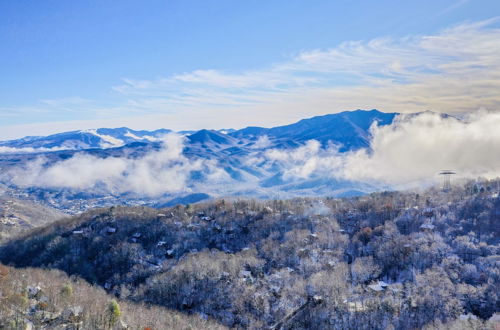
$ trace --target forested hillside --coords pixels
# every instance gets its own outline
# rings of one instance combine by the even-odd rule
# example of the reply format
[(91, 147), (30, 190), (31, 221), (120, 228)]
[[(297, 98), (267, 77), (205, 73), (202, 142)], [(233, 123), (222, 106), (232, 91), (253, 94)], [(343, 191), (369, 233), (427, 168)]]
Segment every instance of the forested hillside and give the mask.
[(79, 216), (65, 219), (30, 233), (3, 246), (0, 251), (0, 261), (13, 266), (55, 268), (79, 276), (124, 300), (158, 305), (207, 319), (211, 318), (228, 327), (259, 329), (265, 328), (302, 329), (413, 329), (417, 328), (492, 329), (500, 311), (500, 225), (500, 199), (495, 181), (469, 182), (445, 193), (436, 188), (421, 192), (386, 192), (345, 199), (300, 199), (265, 201), (232, 199), (156, 210), (144, 207), (117, 207), (91, 210)]
[(0, 264), (0, 329), (132, 329), (202, 329), (213, 330), (226, 328), (216, 323), (204, 320), (197, 316), (189, 316), (157, 306), (149, 306), (115, 299), (112, 295), (107, 294), (103, 289), (90, 285), (85, 281), (74, 277), (70, 278), (61, 271), (35, 269), (31, 268), (19, 269), (4, 266)]
[(4, 195), (0, 192), (0, 243), (7, 240), (11, 237), (33, 228), (48, 224), (64, 217), (64, 214), (55, 209), (42, 205), (41, 204)]

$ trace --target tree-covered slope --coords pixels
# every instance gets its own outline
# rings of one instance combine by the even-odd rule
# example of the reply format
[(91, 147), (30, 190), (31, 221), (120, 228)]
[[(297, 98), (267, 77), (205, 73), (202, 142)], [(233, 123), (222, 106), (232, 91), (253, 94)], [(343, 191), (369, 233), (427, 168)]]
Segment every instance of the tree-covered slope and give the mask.
[(201, 329), (213, 330), (226, 328), (214, 322), (203, 319), (199, 316), (188, 316), (181, 313), (156, 306), (152, 306), (120, 300), (101, 289), (75, 277), (69, 277), (61, 271), (30, 268), (17, 269), (0, 264), (0, 329), (113, 329), (117, 330), (134, 329)]
[(300, 199), (267, 201), (245, 200), (224, 200), (158, 210), (142, 207), (118, 207), (93, 210), (34, 231), (0, 248), (0, 260), (6, 264), (60, 269), (99, 285), (123, 299), (160, 305), (190, 314), (194, 313), (214, 318), (226, 326), (257, 329), (279, 325), (285, 328), (381, 329), (389, 328), (406, 329), (433, 327), (479, 328), (500, 309), (499, 286), (500, 197), (496, 191), (497, 182), (470, 183), (446, 193), (434, 189), (418, 192), (388, 192), (347, 199)]

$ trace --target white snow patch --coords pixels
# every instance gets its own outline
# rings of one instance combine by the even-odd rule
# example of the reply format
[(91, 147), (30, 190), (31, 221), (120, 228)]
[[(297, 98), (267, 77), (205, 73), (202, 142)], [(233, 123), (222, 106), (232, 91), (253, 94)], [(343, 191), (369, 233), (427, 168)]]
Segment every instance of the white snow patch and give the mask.
[(151, 142), (155, 142), (162, 141), (162, 138), (165, 136), (159, 137), (149, 135), (145, 135), (141, 137), (136, 135), (129, 131), (123, 135), (132, 138), (136, 140), (146, 140)]
[(134, 134), (129, 131), (126, 131), (128, 132), (124, 134), (124, 136), (132, 138), (138, 140), (143, 140), (143, 138), (138, 136)]
[(96, 130), (94, 129), (91, 129), (83, 131), (84, 132), (90, 133), (98, 137), (104, 141), (101, 145), (102, 148), (117, 147), (123, 146), (124, 142), (121, 140), (108, 135), (98, 134)]

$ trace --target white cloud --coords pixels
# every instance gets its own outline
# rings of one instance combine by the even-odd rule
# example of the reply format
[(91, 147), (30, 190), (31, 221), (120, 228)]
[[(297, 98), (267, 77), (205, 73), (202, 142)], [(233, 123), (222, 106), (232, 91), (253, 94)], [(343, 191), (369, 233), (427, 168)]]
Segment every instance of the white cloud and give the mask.
[(268, 150), (264, 156), (268, 162), (279, 162), (283, 169), (285, 178), (300, 179), (315, 177), (326, 177), (372, 183), (376, 185), (396, 186), (400, 185), (417, 186), (425, 182), (437, 180), (439, 171), (446, 169), (455, 170), (459, 177), (470, 178), (484, 177), (493, 178), (500, 176), (500, 153), (496, 152), (500, 145), (500, 113), (481, 111), (469, 116), (462, 121), (452, 117), (444, 117), (438, 114), (428, 112), (417, 115), (401, 115), (392, 125), (372, 127), (372, 140), (369, 148), (347, 153), (339, 153), (335, 147), (322, 149), (317, 141), (312, 141), (290, 152), (285, 150)]
[(497, 109), (500, 104), (500, 53), (500, 29), (491, 27), (499, 20), (495, 18), (487, 21), (467, 23), (450, 28), (434, 35), (408, 37), (399, 39), (381, 38), (368, 41), (348, 41), (332, 49), (304, 51), (288, 61), (265, 69), (235, 73), (228, 73), (212, 70), (199, 70), (164, 79), (136, 82), (127, 81), (126, 85), (116, 87), (121, 93), (150, 108), (165, 109), (185, 109), (194, 107), (211, 112), (215, 106), (228, 108), (224, 113), (238, 113), (242, 121), (244, 113), (250, 112), (265, 121), (266, 114), (272, 112), (284, 122), (291, 117), (295, 118), (334, 112), (345, 109), (374, 108), (397, 112), (415, 112), (431, 109), (439, 112), (458, 113), (476, 110), (480, 108)]
[(2, 146), (0, 146), (0, 154), (5, 153), (26, 153), (47, 152), (51, 152), (53, 151), (68, 150), (72, 148), (57, 147), (51, 148), (35, 148), (29, 147), (17, 148)]
[(456, 9), (460, 7), (461, 7), (471, 1), (469, 0), (457, 0), (457, 1), (449, 6), (439, 13), (439, 15), (441, 15), (447, 13)]
[[(79, 116), (86, 112), (88, 119), (99, 118), (101, 123), (107, 120), (131, 124), (138, 122), (144, 127), (156, 126), (161, 123), (168, 128), (183, 129), (238, 127), (250, 125), (261, 125), (266, 126), (289, 123), (300, 118), (358, 108), (367, 109), (377, 108), (389, 112), (416, 112), (429, 109), (437, 112), (458, 113), (474, 111), (480, 108), (500, 109), (500, 30), (497, 17), (486, 21), (464, 23), (431, 35), (411, 36), (400, 38), (380, 38), (364, 41), (347, 41), (333, 48), (304, 51), (283, 62), (253, 70), (229, 72), (207, 69), (200, 69), (154, 80), (125, 79), (123, 84), (113, 88), (116, 93), (114, 101), (85, 100), (75, 97), (59, 100), (46, 100), (36, 107), (0, 109), (0, 115), (11, 121), (14, 113), (21, 117), (31, 113), (50, 113), (57, 110), (58, 118), (65, 118), (64, 113), (78, 112)], [(8, 133), (9, 127), (2, 129)]]
[(18, 186), (25, 187), (34, 186), (52, 188), (67, 188), (79, 190), (85, 190), (98, 188), (113, 193), (131, 192), (152, 197), (168, 193), (176, 193), (190, 191), (192, 184), (190, 177), (193, 171), (201, 171), (205, 176), (204, 183), (222, 183), (230, 179), (228, 175), (215, 166), (214, 161), (199, 159), (191, 160), (183, 156), (184, 138), (175, 134), (168, 134), (163, 141), (163, 147), (157, 151), (152, 151), (139, 158), (113, 157), (101, 158), (83, 153), (79, 153), (68, 159), (53, 163), (48, 162), (46, 158), (39, 158), (23, 167), (14, 169), (8, 172), (11, 181)]
[(455, 170), (459, 176), (473, 178), (480, 176), (491, 178), (500, 176), (500, 154), (492, 151), (497, 149), (500, 145), (500, 131), (495, 127), (500, 127), (500, 112), (479, 112), (466, 117), (466, 122), (458, 120), (452, 117), (444, 118), (434, 113), (427, 113), (407, 118), (403, 117), (393, 125), (373, 128), (372, 152), (362, 150), (352, 154), (347, 159), (345, 169), (346, 178), (355, 178), (359, 180), (377, 180), (393, 184), (435, 177), (440, 170), (449, 169)]
[(253, 143), (251, 147), (255, 149), (262, 149), (270, 147), (272, 143), (267, 135), (262, 135)]

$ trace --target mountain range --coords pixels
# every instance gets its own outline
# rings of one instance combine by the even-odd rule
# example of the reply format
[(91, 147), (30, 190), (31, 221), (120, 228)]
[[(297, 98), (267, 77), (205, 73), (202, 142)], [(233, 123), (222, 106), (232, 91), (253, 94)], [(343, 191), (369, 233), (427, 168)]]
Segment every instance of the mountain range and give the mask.
[(7, 147), (16, 149), (31, 148), (58, 149), (81, 150), (93, 148), (105, 148), (121, 146), (129, 143), (141, 141), (146, 142), (157, 141), (159, 137), (171, 132), (171, 130), (163, 129), (152, 131), (147, 131), (143, 130), (139, 131), (130, 129), (125, 127), (120, 128), (104, 128), (83, 130), (66, 132), (45, 136), (29, 136), (19, 139), (0, 142), (0, 147)]
[[(15, 192), (14, 196), (27, 195), (62, 210), (78, 212), (91, 207), (115, 204), (141, 204), (161, 206), (195, 202), (212, 197), (235, 196), (248, 196), (262, 198), (305, 196), (349, 196), (362, 194), (375, 190), (370, 184), (317, 175), (291, 178), (289, 166), (298, 156), (288, 156), (305, 147), (302, 157), (306, 157), (311, 140), (317, 141), (320, 149), (332, 148), (342, 153), (370, 147), (370, 127), (375, 124), (381, 126), (391, 124), (398, 113), (386, 113), (375, 110), (355, 110), (304, 119), (292, 124), (270, 128), (250, 127), (239, 129), (211, 130), (205, 129), (194, 132), (176, 132), (183, 137), (179, 155), (171, 155), (177, 146), (169, 146), (166, 154), (164, 137), (173, 131), (166, 128), (153, 131), (139, 131), (126, 128), (104, 128), (67, 132), (47, 136), (27, 137), (20, 139), (0, 142), (0, 181)], [(50, 182), (39, 177), (61, 169), (67, 161), (74, 160), (68, 168), (72, 176), (84, 176), (90, 172), (97, 178), (92, 184), (83, 184), (84, 188)], [(91, 162), (95, 163), (99, 160), (124, 160), (119, 174), (108, 168), (112, 180), (99, 175), (100, 168), (79, 168), (77, 163), (82, 155), (93, 157)], [(168, 174), (172, 176), (164, 185), (172, 181), (184, 180), (182, 190), (168, 187), (153, 195), (143, 192), (149, 189), (140, 185), (144, 175), (159, 181)], [(38, 173), (29, 172), (38, 165)], [(32, 178), (27, 184), (25, 178)], [(132, 181), (134, 175), (139, 177)]]
[[(186, 135), (190, 144), (233, 145), (254, 146), (260, 137), (266, 136), (271, 142), (264, 147), (295, 147), (309, 140), (316, 140), (325, 145), (330, 142), (341, 145), (340, 151), (346, 151), (368, 146), (370, 137), (369, 128), (375, 121), (380, 125), (391, 124), (397, 113), (385, 113), (375, 110), (355, 110), (304, 119), (289, 125), (270, 128), (256, 127), (249, 127), (237, 130), (231, 129), (216, 130), (184, 131), (179, 133)], [(174, 131), (167, 129), (160, 129), (152, 131), (142, 130), (135, 130), (124, 127), (119, 128), (101, 128), (66, 132), (45, 136), (29, 136), (19, 139), (4, 141), (0, 141), (0, 147), (12, 148), (11, 152), (23, 151), (23, 148), (64, 150), (81, 150), (97, 148), (108, 148), (119, 147), (136, 142), (150, 143), (160, 141), (161, 137)]]

